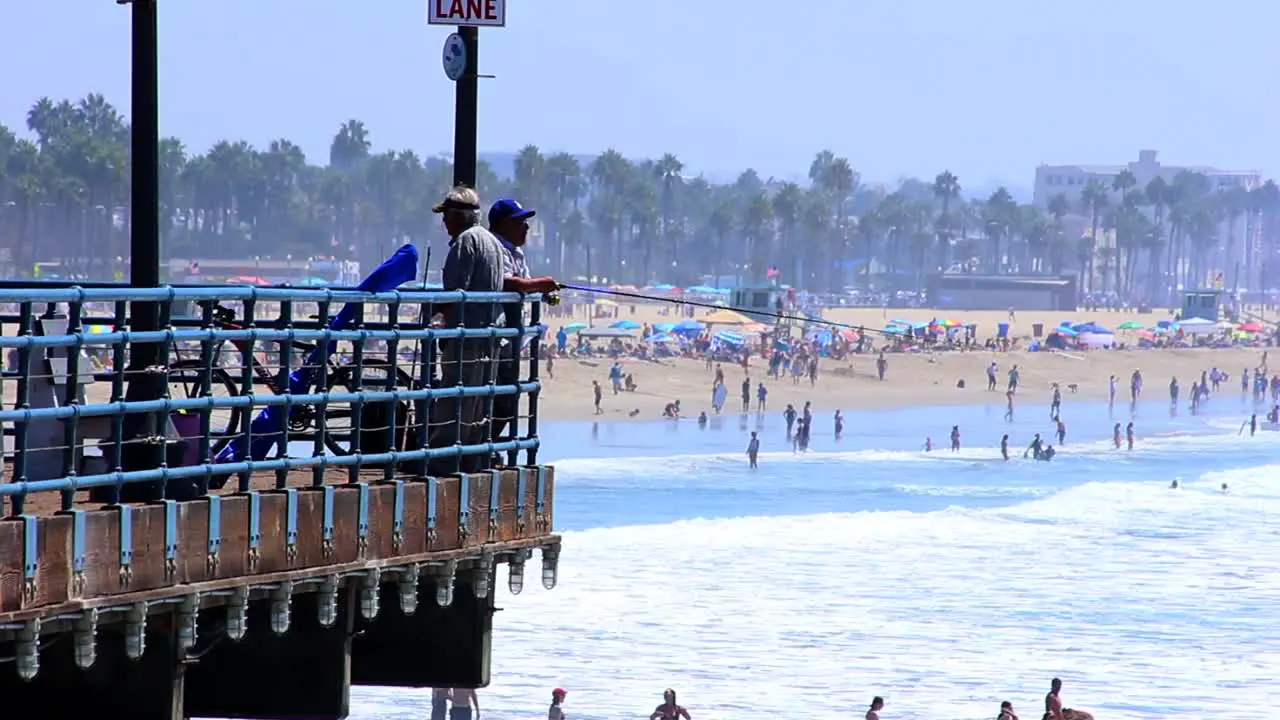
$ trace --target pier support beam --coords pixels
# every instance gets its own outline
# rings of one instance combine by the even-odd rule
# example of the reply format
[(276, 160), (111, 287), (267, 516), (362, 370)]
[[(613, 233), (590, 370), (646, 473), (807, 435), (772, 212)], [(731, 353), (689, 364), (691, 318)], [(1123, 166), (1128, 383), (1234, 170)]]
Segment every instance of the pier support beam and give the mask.
[(379, 615), (373, 621), (357, 618), (352, 650), (352, 682), (357, 685), (412, 687), (449, 687), (474, 688), (486, 686), (489, 682), (493, 607), (492, 590), (483, 598), (475, 598), (471, 584), (459, 583), (454, 591), (451, 605), (442, 608), (436, 602), (436, 590), (433, 582), (425, 580), (420, 585), (419, 601), (415, 614), (407, 615), (401, 611), (397, 586), (388, 582), (381, 586)]
[[(253, 602), (249, 608), (248, 631), (241, 641), (217, 640), (186, 672), (186, 713), (192, 717), (333, 720), (347, 717), (349, 708), (350, 662), (354, 585), (339, 592), (336, 619), (331, 627), (323, 627), (318, 620), (319, 593), (298, 594), (293, 597), (288, 631), (278, 635), (271, 627), (270, 601)], [(217, 626), (224, 613), (216, 609), (201, 614), (202, 645), (207, 626), (212, 637), (220, 632)]]
[[(69, 635), (47, 637), (40, 653), (40, 671), (32, 681), (21, 680), (11, 663), (0, 664), (0, 696), (9, 710), (27, 709), (27, 716), (50, 720), (183, 720), (183, 673), (177, 658), (176, 639), (168, 616), (155, 616), (150, 619), (146, 640), (146, 649), (141, 659), (135, 661), (126, 657), (124, 636), (118, 627), (101, 629), (97, 636), (97, 655), (94, 664), (86, 670), (76, 666), (74, 658), (74, 643)], [(12, 656), (12, 647), (0, 646), (0, 655)]]

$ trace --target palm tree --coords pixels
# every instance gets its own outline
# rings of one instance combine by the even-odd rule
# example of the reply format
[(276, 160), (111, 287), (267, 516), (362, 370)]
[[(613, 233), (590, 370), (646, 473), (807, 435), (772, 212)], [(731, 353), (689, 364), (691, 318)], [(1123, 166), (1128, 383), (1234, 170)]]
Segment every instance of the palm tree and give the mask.
[(1094, 282), (1094, 267), (1096, 251), (1099, 245), (1098, 240), (1098, 232), (1104, 208), (1108, 205), (1107, 190), (1097, 178), (1088, 180), (1081, 193), (1081, 210), (1089, 217), (1090, 231), (1087, 240), (1082, 239), (1079, 253), (1081, 264), (1084, 270), (1088, 291), (1092, 293), (1095, 289)]
[(948, 170), (937, 175), (934, 180), (932, 188), (933, 195), (937, 198), (941, 205), (939, 213), (935, 223), (939, 256), (939, 264), (945, 272), (949, 262), (949, 252), (953, 237), (952, 233), (954, 225), (951, 215), (951, 206), (960, 196), (961, 188), (958, 177)]

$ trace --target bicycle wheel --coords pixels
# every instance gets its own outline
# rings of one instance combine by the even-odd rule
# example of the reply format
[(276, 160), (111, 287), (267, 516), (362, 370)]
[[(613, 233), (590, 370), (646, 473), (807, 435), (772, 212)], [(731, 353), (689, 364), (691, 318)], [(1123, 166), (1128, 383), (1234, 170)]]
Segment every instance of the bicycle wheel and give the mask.
[[(388, 443), (388, 431), (394, 414), (395, 425), (393, 442), (395, 449), (403, 448), (412, 408), (409, 401), (365, 403), (361, 409), (360, 428), (353, 427), (353, 407), (348, 404), (326, 407), (323, 412), (326, 427), (325, 444), (329, 451), (337, 455), (353, 454), (352, 443), (358, 432), (361, 453), (389, 452), (393, 449)], [(366, 360), (363, 364), (363, 372), (358, 376), (356, 366), (349, 363), (338, 366), (330, 376), (329, 389), (336, 392), (386, 391), (388, 377), (392, 369), (390, 363), (380, 360)], [(393, 389), (416, 389), (420, 383), (398, 366), (395, 370), (395, 383)]]
[[(205, 371), (204, 364), (199, 360), (181, 360), (171, 364), (168, 376), (171, 397), (183, 399), (193, 399), (202, 397), (202, 381)], [(246, 408), (218, 408), (210, 411), (210, 424), (212, 435), (216, 438), (213, 442), (215, 448), (242, 432), (245, 425)], [(215, 365), (210, 372), (210, 387), (213, 397), (234, 397), (239, 395), (239, 386), (226, 370)]]

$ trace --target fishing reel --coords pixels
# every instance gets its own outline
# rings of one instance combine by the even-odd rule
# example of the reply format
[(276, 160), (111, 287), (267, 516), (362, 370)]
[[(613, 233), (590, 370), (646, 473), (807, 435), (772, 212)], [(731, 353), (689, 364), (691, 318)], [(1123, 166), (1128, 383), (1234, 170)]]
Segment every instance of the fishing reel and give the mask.
[(553, 307), (557, 306), (561, 303), (561, 299), (559, 295), (552, 293), (544, 295), (544, 302), (549, 306)]
[(316, 415), (315, 409), (311, 406), (295, 405), (290, 410), (287, 423), (290, 432), (301, 432), (309, 429), (312, 425)]

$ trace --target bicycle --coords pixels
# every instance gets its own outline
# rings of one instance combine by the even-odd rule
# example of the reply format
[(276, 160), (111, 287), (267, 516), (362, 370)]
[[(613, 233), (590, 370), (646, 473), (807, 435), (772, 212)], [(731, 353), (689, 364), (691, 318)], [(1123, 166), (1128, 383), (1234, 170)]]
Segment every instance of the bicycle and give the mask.
[[(392, 364), (379, 358), (365, 359), (359, 369), (355, 363), (337, 361), (333, 353), (321, 367), (324, 377), (314, 379), (315, 386), (341, 392), (380, 391), (421, 388), (422, 384), (402, 368), (395, 367), (395, 383), (388, 385)], [(290, 407), (287, 423), (289, 432), (300, 434), (324, 431), (323, 445), (334, 455), (352, 455), (357, 428), (351, 427), (355, 414), (352, 406), (316, 408), (305, 404)], [(246, 340), (219, 340), (212, 349), (215, 360), (209, 376), (210, 390), (215, 394), (220, 390), (233, 397), (243, 395), (243, 373), (237, 371), (238, 379), (219, 363), (227, 342), (250, 363), (251, 386), (267, 386), (274, 395), (288, 391), (288, 373), (275, 373), (257, 357), (251, 342)], [(366, 453), (386, 450), (386, 431), (391, 422), (391, 402), (364, 403), (360, 411), (359, 450)], [(181, 387), (188, 399), (202, 397), (206, 367), (201, 359), (182, 359), (183, 349), (174, 347), (178, 360), (169, 366), (169, 384)], [(210, 455), (216, 457), (250, 426), (252, 415), (262, 408), (227, 408), (224, 424), (216, 430), (217, 439), (211, 447)], [(233, 330), (248, 329), (236, 321), (234, 310), (210, 299), (196, 303), (213, 318), (212, 327)], [(411, 418), (412, 403), (400, 401), (395, 403), (395, 445), (403, 448)], [(299, 354), (308, 360), (319, 345), (300, 341), (280, 342), (280, 353)], [(290, 365), (291, 372), (303, 366)], [(338, 421), (336, 430), (329, 424)]]

